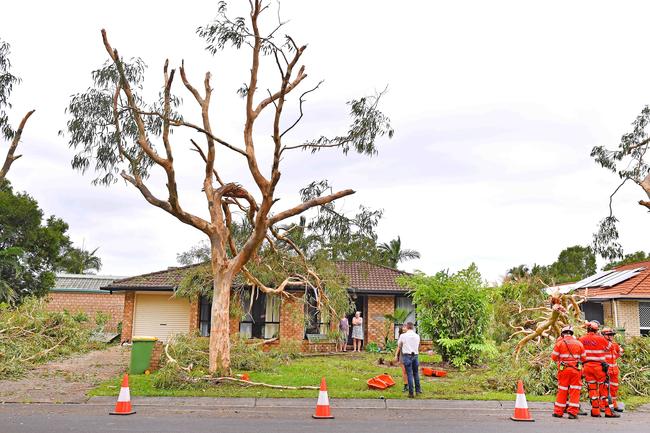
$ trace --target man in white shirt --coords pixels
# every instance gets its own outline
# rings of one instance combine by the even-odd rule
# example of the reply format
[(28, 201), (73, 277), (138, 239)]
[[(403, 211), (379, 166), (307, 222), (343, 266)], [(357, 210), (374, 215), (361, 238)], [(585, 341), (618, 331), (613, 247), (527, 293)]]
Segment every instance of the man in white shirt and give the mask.
[[(419, 367), (418, 352), (420, 340), (419, 336), (414, 330), (414, 324), (411, 322), (407, 322), (405, 326), (407, 331), (401, 335), (398, 340), (398, 352), (401, 352), (402, 356), (402, 364), (403, 362), (407, 374), (408, 384), (409, 398), (414, 398), (414, 382), (415, 384), (415, 391), (417, 394), (421, 394), (421, 389), (419, 377)], [(396, 355), (396, 361), (399, 359)]]

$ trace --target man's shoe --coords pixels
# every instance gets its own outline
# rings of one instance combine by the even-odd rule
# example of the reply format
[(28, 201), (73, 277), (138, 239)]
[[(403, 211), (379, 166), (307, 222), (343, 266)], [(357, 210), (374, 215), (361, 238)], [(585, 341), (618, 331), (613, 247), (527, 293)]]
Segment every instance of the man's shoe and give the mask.
[(588, 414), (588, 412), (579, 408), (579, 410), (578, 415), (583, 416), (587, 416)]
[(578, 417), (577, 415), (570, 413), (568, 415), (568, 419), (577, 419)]
[(416, 395), (417, 393), (418, 395), (423, 393), (421, 392), (423, 391), (416, 391)]
[(414, 398), (415, 397), (414, 394), (410, 393), (408, 394), (408, 398)]
[(407, 392), (408, 390), (408, 386), (406, 383), (403, 387), (403, 392)]
[(605, 414), (605, 417), (608, 418), (620, 418), (621, 416), (621, 415), (615, 412), (610, 413), (612, 414)]
[(621, 413), (624, 412), (624, 409), (617, 407), (613, 409), (615, 410), (614, 411)]
[(552, 413), (552, 416), (556, 418), (562, 418), (563, 416), (563, 415), (555, 413)]

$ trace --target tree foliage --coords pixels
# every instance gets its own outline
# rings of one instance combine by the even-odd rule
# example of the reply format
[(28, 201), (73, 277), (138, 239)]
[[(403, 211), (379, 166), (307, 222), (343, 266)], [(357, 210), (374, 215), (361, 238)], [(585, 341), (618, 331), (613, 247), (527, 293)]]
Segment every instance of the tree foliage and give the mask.
[(74, 274), (85, 274), (94, 273), (91, 271), (99, 271), (102, 266), (101, 258), (96, 255), (99, 248), (95, 248), (93, 251), (86, 250), (82, 245), (82, 248), (77, 248), (71, 247), (66, 250), (59, 261), (58, 266), (60, 270)]
[(623, 256), (623, 250), (618, 240), (619, 235), (617, 227), (618, 219), (614, 216), (613, 203), (613, 198), (626, 183), (636, 184), (646, 195), (647, 199), (639, 200), (638, 204), (650, 210), (650, 167), (647, 153), (650, 148), (650, 138), (646, 130), (650, 119), (650, 106), (645, 106), (632, 124), (632, 131), (623, 135), (617, 148), (613, 150), (600, 146), (596, 146), (591, 150), (591, 155), (600, 166), (614, 173), (620, 178), (621, 182), (609, 197), (609, 214), (599, 224), (598, 230), (593, 239), (594, 250), (603, 257), (612, 260)]
[(493, 346), (489, 340), (489, 329), (491, 316), (490, 301), (490, 290), (486, 288), (476, 265), (472, 264), (467, 268), (454, 274), (444, 270), (431, 277), (418, 272), (412, 276), (401, 277), (399, 281), (402, 286), (411, 288), (411, 292), (416, 308), (419, 329), (431, 337), (443, 359), (459, 367), (478, 363), (485, 354), (492, 352)]
[(604, 266), (603, 270), (609, 270), (625, 265), (638, 262), (646, 261), (650, 261), (650, 253), (646, 253), (643, 251), (638, 251), (634, 253), (626, 254), (621, 260), (615, 261), (611, 261), (606, 265)]
[(20, 303), (23, 298), (31, 295), (44, 296), (54, 284), (54, 273), (58, 268), (61, 256), (70, 246), (70, 241), (66, 233), (69, 226), (61, 219), (51, 216), (44, 220), (44, 216), (35, 199), (24, 193), (15, 193), (8, 181), (0, 181), (0, 301), (12, 304)]
[(549, 265), (540, 265), (536, 264), (531, 267), (527, 265), (523, 264), (512, 268), (507, 271), (505, 281), (511, 281), (524, 280), (528, 282), (533, 281), (537, 281), (548, 286), (570, 282), (578, 281), (596, 273), (597, 268), (595, 255), (591, 247), (586, 247), (575, 245), (564, 249), (560, 252), (556, 261)]
[(385, 243), (380, 244), (378, 248), (386, 260), (388, 266), (395, 268), (401, 262), (420, 258), (420, 254), (418, 251), (410, 249), (402, 249), (401, 238), (398, 236), (397, 238)]

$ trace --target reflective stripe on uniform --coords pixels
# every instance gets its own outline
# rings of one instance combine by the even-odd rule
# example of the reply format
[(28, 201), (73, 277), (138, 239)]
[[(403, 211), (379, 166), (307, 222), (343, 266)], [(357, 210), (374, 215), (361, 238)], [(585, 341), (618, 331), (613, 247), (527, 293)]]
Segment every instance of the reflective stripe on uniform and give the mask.
[(567, 390), (570, 388), (563, 386), (559, 386), (557, 387), (561, 390)]
[(582, 387), (580, 386), (571, 385), (570, 388), (572, 389), (576, 389), (580, 390)]
[(613, 386), (619, 386), (619, 383), (611, 382), (610, 381), (610, 385)]
[(555, 406), (562, 407), (566, 407), (566, 404), (562, 404), (562, 403), (555, 402)]
[(581, 406), (577, 403), (568, 403), (569, 406), (574, 407), (579, 407)]

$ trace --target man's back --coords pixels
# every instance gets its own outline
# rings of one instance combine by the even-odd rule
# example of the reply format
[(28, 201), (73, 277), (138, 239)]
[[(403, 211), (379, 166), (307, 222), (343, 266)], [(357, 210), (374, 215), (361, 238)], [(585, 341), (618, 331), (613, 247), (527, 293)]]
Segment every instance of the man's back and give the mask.
[(398, 346), (401, 342), (402, 354), (418, 354), (420, 339), (419, 335), (413, 330), (408, 330), (398, 338)]

